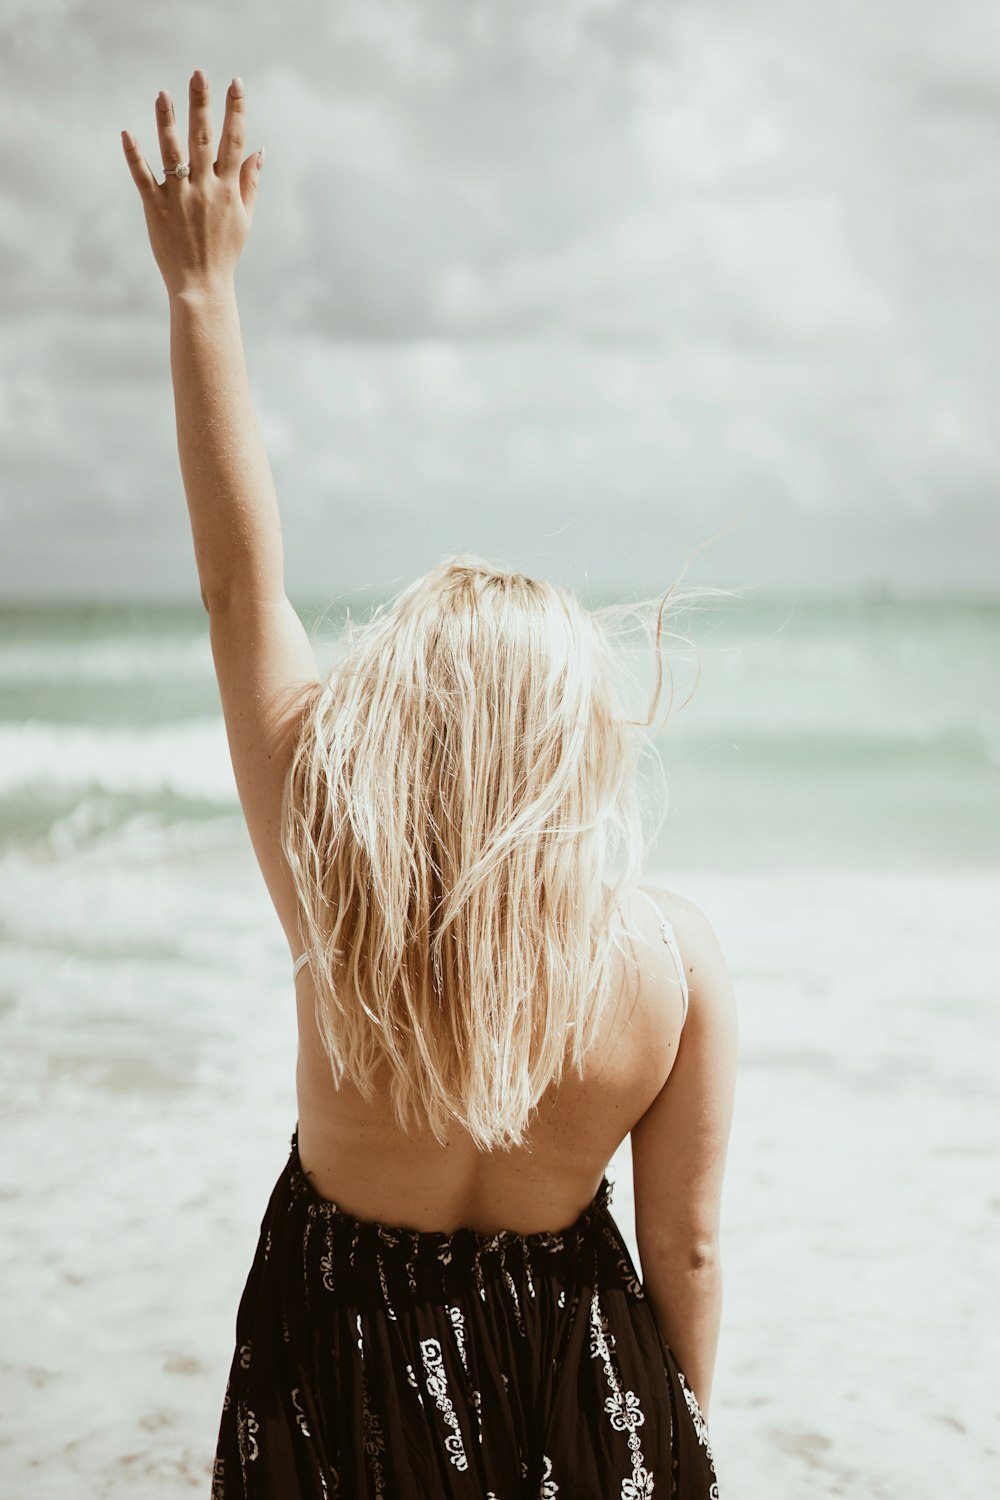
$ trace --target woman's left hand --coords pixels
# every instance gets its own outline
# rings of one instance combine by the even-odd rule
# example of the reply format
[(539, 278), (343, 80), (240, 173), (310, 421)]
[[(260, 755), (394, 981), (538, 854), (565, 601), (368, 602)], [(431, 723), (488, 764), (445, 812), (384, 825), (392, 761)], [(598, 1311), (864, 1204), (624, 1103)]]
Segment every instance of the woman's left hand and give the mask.
[[(186, 291), (215, 290), (232, 284), (236, 263), (247, 240), (252, 222), (263, 151), (241, 160), (245, 144), (245, 100), (242, 80), (234, 79), (226, 94), (226, 105), (217, 161), (214, 152), (208, 81), (201, 69), (195, 71), (189, 86), (189, 121), (187, 158), (182, 149), (172, 102), (165, 90), (159, 94), (156, 104), (157, 129), (166, 182), (158, 183), (137, 142), (127, 131), (122, 133), (125, 156), (142, 201), (152, 251), (170, 296)], [(171, 169), (188, 159), (190, 175), (178, 178)]]

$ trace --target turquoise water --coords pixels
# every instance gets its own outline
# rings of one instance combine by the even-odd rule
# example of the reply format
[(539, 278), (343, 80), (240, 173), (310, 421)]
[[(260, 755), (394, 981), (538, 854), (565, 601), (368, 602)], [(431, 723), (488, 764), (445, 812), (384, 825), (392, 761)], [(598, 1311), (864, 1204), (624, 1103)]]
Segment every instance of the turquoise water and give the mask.
[[(743, 869), (806, 865), (987, 864), (1000, 854), (1000, 601), (771, 598), (756, 596), (702, 607), (681, 626), (693, 645), (669, 648), (681, 701), (693, 687), (698, 653), (702, 675), (692, 700), (657, 739), (668, 771), (669, 811), (653, 852), (656, 866), (671, 869), (695, 865)], [(60, 853), (128, 835), (155, 853), (157, 837), (212, 823), (222, 843), (243, 833), (213, 672), (205, 611), (198, 605), (73, 604), (0, 606), (0, 849)], [(316, 637), (321, 668), (333, 658), (333, 622)], [(299, 606), (308, 628), (316, 613)], [(363, 615), (371, 599), (351, 607)]]

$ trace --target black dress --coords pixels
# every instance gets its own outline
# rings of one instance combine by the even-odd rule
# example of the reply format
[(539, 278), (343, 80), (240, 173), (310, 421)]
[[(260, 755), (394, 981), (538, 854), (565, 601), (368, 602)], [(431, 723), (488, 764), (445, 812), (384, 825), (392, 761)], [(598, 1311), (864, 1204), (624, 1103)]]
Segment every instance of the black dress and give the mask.
[(709, 1500), (719, 1494), (708, 1430), (693, 1392), (662, 1337), (610, 1208), (612, 1185), (606, 1176), (588, 1207), (567, 1229), (531, 1234), (421, 1231), (357, 1219), (317, 1194), (301, 1168), (295, 1134), (289, 1159), (273, 1190), (238, 1313), (236, 1347), (223, 1407), (212, 1485), (212, 1500), (375, 1500), (669, 1500)]

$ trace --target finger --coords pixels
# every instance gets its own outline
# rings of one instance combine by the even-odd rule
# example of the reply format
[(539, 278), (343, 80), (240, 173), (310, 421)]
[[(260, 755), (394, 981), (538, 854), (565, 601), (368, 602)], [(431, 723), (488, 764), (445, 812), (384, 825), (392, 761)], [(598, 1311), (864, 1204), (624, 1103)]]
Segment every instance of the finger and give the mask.
[(149, 200), (158, 188), (157, 180), (146, 162), (138, 142), (128, 131), (122, 131), (123, 149), (134, 181), (144, 201)]
[(259, 152), (255, 152), (243, 162), (240, 171), (240, 190), (248, 221), (252, 222), (256, 202), (260, 173), (265, 149), (261, 148)]
[[(171, 174), (178, 163), (185, 160), (176, 121), (174, 106), (167, 91), (161, 90), (156, 103), (156, 118), (160, 149), (164, 170)], [(175, 181), (182, 181), (174, 176)]]
[(205, 174), (214, 169), (213, 135), (211, 120), (208, 80), (203, 71), (199, 68), (191, 77), (189, 92), (189, 158), (192, 179)]
[(236, 177), (241, 172), (240, 163), (245, 144), (245, 103), (243, 81), (236, 76), (227, 91), (225, 112), (216, 166), (218, 175)]

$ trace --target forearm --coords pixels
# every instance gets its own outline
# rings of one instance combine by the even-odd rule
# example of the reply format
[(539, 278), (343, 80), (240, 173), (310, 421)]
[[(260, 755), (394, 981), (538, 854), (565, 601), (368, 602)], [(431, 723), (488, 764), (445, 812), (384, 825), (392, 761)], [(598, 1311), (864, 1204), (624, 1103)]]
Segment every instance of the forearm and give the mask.
[(723, 1290), (721, 1261), (717, 1257), (699, 1266), (678, 1258), (664, 1257), (643, 1264), (643, 1287), (661, 1335), (672, 1351), (707, 1420), (721, 1321)]
[(235, 591), (257, 598), (280, 598), (284, 592), (284, 560), (277, 499), (268, 459), (253, 408), (241, 336), (235, 286), (227, 285), (214, 290), (185, 291), (170, 297), (170, 350), (181, 473), (188, 504), (197, 568), (206, 605)]

